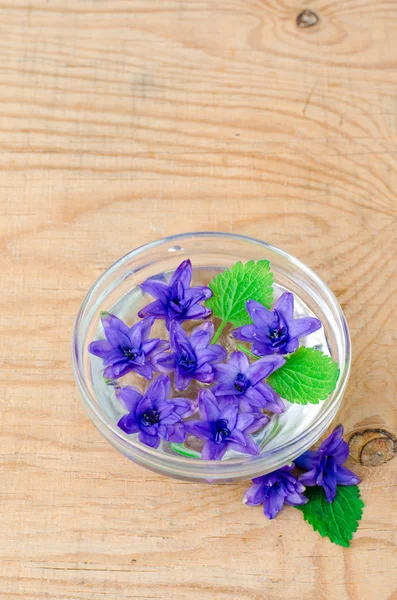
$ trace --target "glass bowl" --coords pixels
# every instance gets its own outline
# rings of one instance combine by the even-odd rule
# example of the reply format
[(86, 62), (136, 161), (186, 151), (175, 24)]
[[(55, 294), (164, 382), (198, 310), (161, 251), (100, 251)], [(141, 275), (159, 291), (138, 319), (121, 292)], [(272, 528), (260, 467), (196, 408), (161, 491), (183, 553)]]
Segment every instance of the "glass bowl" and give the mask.
[[(89, 416), (102, 435), (120, 452), (129, 459), (148, 469), (167, 476), (194, 482), (224, 483), (251, 478), (270, 472), (291, 462), (315, 443), (327, 428), (339, 409), (348, 380), (351, 360), (349, 332), (342, 310), (335, 296), (321, 279), (298, 259), (275, 247), (258, 240), (234, 234), (201, 232), (176, 235), (141, 246), (124, 256), (99, 277), (86, 296), (77, 315), (73, 332), (72, 353), (74, 373), (84, 406)], [(108, 310), (129, 291), (149, 277), (174, 270), (185, 258), (190, 258), (194, 267), (228, 268), (238, 261), (266, 259), (270, 261), (275, 282), (297, 295), (322, 322), (330, 354), (339, 365), (340, 374), (335, 391), (324, 401), (314, 419), (304, 431), (282, 443), (262, 452), (256, 456), (243, 455), (225, 460), (207, 461), (163, 453), (142, 444), (119, 429), (99, 404), (94, 388), (91, 369), (91, 356), (88, 352), (88, 345), (95, 338), (101, 311)]]

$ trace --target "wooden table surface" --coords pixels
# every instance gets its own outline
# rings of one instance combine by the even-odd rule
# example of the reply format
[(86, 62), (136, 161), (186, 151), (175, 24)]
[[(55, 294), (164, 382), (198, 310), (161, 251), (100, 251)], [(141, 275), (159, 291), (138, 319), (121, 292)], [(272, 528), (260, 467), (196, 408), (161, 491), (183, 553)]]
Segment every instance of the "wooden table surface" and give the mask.
[[(329, 283), (344, 307), (351, 329), (354, 353), (352, 376), (339, 418), (349, 432), (359, 426), (382, 425), (395, 433), (397, 428), (397, 276), (397, 4), (391, 0), (4, 0), (0, 7), (0, 73), (1, 349), (2, 373), (0, 523), (0, 600), (397, 600), (397, 536), (396, 459), (378, 468), (357, 467), (366, 506), (363, 521), (350, 549), (339, 548), (312, 531), (297, 510), (284, 510), (273, 523), (264, 519), (261, 508), (247, 508), (240, 503), (245, 484), (212, 487), (168, 480), (129, 463), (102, 439), (81, 408), (71, 369), (70, 340), (75, 312), (92, 282), (117, 258), (138, 245), (175, 232), (202, 230), (235, 232), (261, 238), (297, 255)], [(297, 27), (297, 17), (303, 8), (311, 9), (320, 19), (313, 27)]]

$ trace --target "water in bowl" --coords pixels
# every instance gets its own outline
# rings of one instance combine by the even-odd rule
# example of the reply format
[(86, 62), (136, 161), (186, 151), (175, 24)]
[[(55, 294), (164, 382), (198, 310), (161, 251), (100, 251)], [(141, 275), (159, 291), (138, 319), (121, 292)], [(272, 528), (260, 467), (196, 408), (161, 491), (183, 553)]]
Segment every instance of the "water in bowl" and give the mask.
[[(270, 420), (262, 429), (252, 435), (262, 452), (285, 444), (308, 429), (322, 409), (322, 403), (303, 406), (285, 401), (286, 411), (280, 415), (268, 413)], [(91, 371), (94, 388), (99, 404), (113, 422), (117, 423), (125, 411), (116, 398), (114, 386), (107, 384), (103, 376), (102, 360), (91, 355)], [(112, 306), (107, 307), (108, 311), (122, 319), (128, 326), (132, 326), (138, 319), (137, 314), (140, 309), (154, 299), (142, 293), (140, 287), (136, 286), (121, 298)], [(195, 460), (200, 458), (201, 441), (189, 435), (184, 445), (176, 445), (162, 441), (157, 451), (169, 454), (176, 454), (190, 457)], [(331, 354), (323, 328), (300, 340), (300, 344), (309, 347), (313, 347), (328, 355)], [(194, 268), (192, 285), (207, 285), (223, 268)], [(143, 393), (151, 383), (132, 372), (117, 382), (121, 385), (131, 385), (137, 388)], [(231, 335), (232, 327), (227, 326), (224, 330), (217, 343), (224, 345), (229, 352), (236, 350), (237, 341)], [(295, 317), (316, 316), (295, 293)], [(198, 391), (204, 385), (193, 381), (188, 388), (182, 392), (176, 391), (174, 395), (197, 399)], [(168, 340), (168, 333), (163, 321), (156, 321), (152, 329), (151, 336)], [(275, 299), (288, 290), (275, 282), (274, 287)], [(188, 331), (198, 325), (198, 321), (186, 321), (183, 327)], [(105, 337), (100, 323), (94, 339), (100, 339)], [(238, 455), (229, 449), (222, 460), (227, 460)], [(169, 279), (171, 273), (159, 275), (159, 278)], [(138, 435), (134, 433), (131, 437), (138, 443)], [(221, 322), (214, 318), (215, 327)]]

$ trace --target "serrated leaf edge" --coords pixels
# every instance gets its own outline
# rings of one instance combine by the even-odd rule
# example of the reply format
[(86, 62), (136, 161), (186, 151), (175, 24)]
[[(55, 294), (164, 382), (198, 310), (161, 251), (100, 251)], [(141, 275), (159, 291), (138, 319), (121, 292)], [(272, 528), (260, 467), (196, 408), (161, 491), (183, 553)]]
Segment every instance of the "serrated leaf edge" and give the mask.
[[(318, 524), (310, 522), (310, 515), (305, 514), (304, 507), (311, 503), (310, 501), (305, 505), (295, 507), (302, 513), (304, 520), (312, 526), (313, 530), (319, 533), (321, 537), (325, 538), (326, 536), (332, 543), (348, 548), (355, 532), (357, 532), (363, 513), (364, 503), (361, 497), (359, 486), (355, 485), (353, 486), (338, 486), (338, 494), (340, 493), (344, 501), (347, 506), (352, 517), (352, 521), (354, 524), (351, 530), (347, 532), (345, 538), (341, 538), (344, 543), (337, 542), (335, 536), (330, 536), (329, 534), (321, 525), (325, 526), (327, 524), (323, 521)], [(357, 503), (358, 515), (352, 512), (351, 507), (351, 503), (346, 500), (345, 491), (352, 487), (356, 488), (357, 492), (357, 496), (355, 500)], [(334, 518), (334, 511), (333, 504), (335, 503), (328, 503), (324, 494), (321, 500), (321, 503), (325, 502), (330, 505), (331, 513)], [(342, 509), (337, 503), (334, 507)], [(344, 515), (343, 510), (341, 515)]]

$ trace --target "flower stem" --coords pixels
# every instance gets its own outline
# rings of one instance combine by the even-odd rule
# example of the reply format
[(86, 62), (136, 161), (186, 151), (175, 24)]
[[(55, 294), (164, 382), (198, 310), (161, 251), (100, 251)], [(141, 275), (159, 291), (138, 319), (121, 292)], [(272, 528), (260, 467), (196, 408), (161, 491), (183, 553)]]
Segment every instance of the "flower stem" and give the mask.
[(227, 321), (223, 319), (219, 327), (215, 333), (213, 339), (211, 340), (211, 344), (215, 344), (218, 340), (223, 330), (227, 324)]
[(237, 349), (245, 353), (251, 357), (253, 357), (254, 359), (258, 359), (261, 357), (259, 357), (251, 352), (251, 351), (242, 345), (241, 344), (237, 344)]

